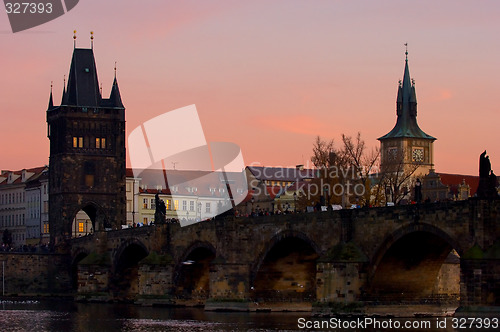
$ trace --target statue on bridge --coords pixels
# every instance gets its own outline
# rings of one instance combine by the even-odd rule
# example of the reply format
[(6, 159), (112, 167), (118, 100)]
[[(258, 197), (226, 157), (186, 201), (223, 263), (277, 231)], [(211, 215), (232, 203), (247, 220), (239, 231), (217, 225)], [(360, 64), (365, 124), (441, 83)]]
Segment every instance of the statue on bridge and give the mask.
[(162, 224), (166, 223), (166, 206), (164, 201), (160, 199), (158, 193), (155, 196), (155, 223), (158, 224)]
[(489, 199), (494, 198), (498, 198), (497, 185), (498, 187), (498, 181), (496, 176), (491, 169), (491, 163), (488, 156), (486, 154), (486, 150), (480, 155), (479, 166), (479, 183), (477, 191), (477, 198), (485, 198)]

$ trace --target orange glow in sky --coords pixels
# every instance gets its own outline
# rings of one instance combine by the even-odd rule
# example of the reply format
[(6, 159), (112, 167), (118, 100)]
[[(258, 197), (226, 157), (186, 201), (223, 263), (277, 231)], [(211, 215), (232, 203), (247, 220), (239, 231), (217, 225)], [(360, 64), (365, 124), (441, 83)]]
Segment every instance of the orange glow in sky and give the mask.
[(90, 31), (94, 31), (94, 48), (99, 78), (105, 97), (109, 96), (116, 60), (118, 82), (126, 110), (127, 134), (140, 124), (162, 113), (195, 103), (208, 141), (234, 142), (241, 147), (246, 165), (258, 163), (270, 166), (289, 166), (309, 162), (315, 135), (340, 142), (342, 133), (354, 136), (359, 130), (370, 148), (379, 145), (377, 138), (390, 131), (396, 122), (396, 91), (404, 69), (404, 43), (408, 43), (410, 74), (415, 79), (418, 105), (418, 123), (425, 132), (437, 138), (435, 144), (435, 171), (478, 175), (478, 155), (486, 148), (492, 162), (492, 169), (500, 175), (500, 114), (499, 110), (500, 72), (499, 60), (500, 2), (496, 1), (382, 1), (120, 1), (84, 0), (65, 15), (48, 23), (24, 32), (12, 33), (5, 12), (0, 13), (0, 122), (0, 169), (20, 169), (48, 164), (49, 142), (46, 136), (46, 110), (52, 80), (55, 105), (60, 104), (64, 75), (68, 75), (73, 47), (73, 30), (77, 30), (77, 47), (90, 48)]

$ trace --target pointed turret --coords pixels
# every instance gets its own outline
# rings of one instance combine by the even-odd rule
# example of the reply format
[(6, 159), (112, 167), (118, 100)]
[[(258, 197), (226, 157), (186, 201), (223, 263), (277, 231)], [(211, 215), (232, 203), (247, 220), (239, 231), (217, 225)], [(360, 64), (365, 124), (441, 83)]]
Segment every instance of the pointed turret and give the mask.
[(73, 54), (68, 81), (68, 85), (65, 98), (63, 98), (63, 104), (74, 106), (96, 107), (101, 104), (101, 96), (99, 91), (99, 87), (97, 73), (93, 51), (92, 49), (83, 49), (75, 48)]
[(47, 110), (51, 110), (54, 106), (53, 101), (52, 86), (52, 83), (51, 86), (49, 100), (48, 106)]
[(121, 95), (119, 89), (117, 81), (116, 76), (115, 76), (112, 87), (109, 99), (110, 101), (110, 105), (113, 107), (124, 108), (124, 106), (121, 99)]
[(403, 80), (399, 82), (397, 98), (397, 122), (393, 129), (387, 134), (377, 139), (382, 140), (392, 138), (400, 138), (404, 137), (409, 138), (419, 138), (435, 140), (435, 138), (427, 134), (420, 129), (417, 123), (417, 104), (415, 86), (414, 82), (410, 77), (407, 54), (409, 53), (406, 50), (405, 66)]

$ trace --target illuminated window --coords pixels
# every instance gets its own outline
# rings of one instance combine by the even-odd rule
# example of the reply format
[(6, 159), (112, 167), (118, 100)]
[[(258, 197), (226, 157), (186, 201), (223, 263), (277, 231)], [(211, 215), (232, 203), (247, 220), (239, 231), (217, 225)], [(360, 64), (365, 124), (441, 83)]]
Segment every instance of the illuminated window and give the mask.
[(79, 222), (78, 225), (78, 232), (83, 233), (84, 231), (84, 224), (83, 222)]
[(145, 198), (143, 200), (143, 208), (146, 209), (148, 208), (148, 200), (149, 199)]
[(96, 138), (96, 143), (95, 147), (98, 148), (100, 148), (100, 144), (101, 140), (100, 138)]
[(77, 136), (73, 137), (73, 148), (83, 148), (83, 137), (75, 137)]
[(146, 226), (148, 223), (148, 218), (146, 217), (143, 218), (143, 222)]
[(48, 223), (44, 223), (43, 230), (44, 233), (47, 234), (49, 233), (49, 225)]
[(101, 138), (101, 148), (105, 149), (106, 147), (106, 138)]
[(166, 205), (166, 210), (171, 210), (171, 200), (169, 199), (167, 199), (165, 203)]
[(177, 210), (179, 209), (179, 201), (178, 200), (174, 200), (174, 209)]

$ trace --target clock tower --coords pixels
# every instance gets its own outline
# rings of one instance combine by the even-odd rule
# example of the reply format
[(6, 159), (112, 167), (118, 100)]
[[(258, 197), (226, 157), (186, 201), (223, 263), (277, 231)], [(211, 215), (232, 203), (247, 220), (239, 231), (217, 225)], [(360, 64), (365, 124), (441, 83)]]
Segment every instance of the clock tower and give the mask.
[(422, 131), (419, 127), (417, 121), (417, 104), (414, 79), (410, 79), (408, 60), (408, 52), (406, 52), (405, 66), (403, 80), (399, 82), (397, 98), (397, 120), (393, 129), (385, 135), (379, 138), (381, 155), (381, 171), (385, 172), (393, 170), (416, 169), (413, 175), (426, 175), (434, 165), (433, 142), (437, 139)]

